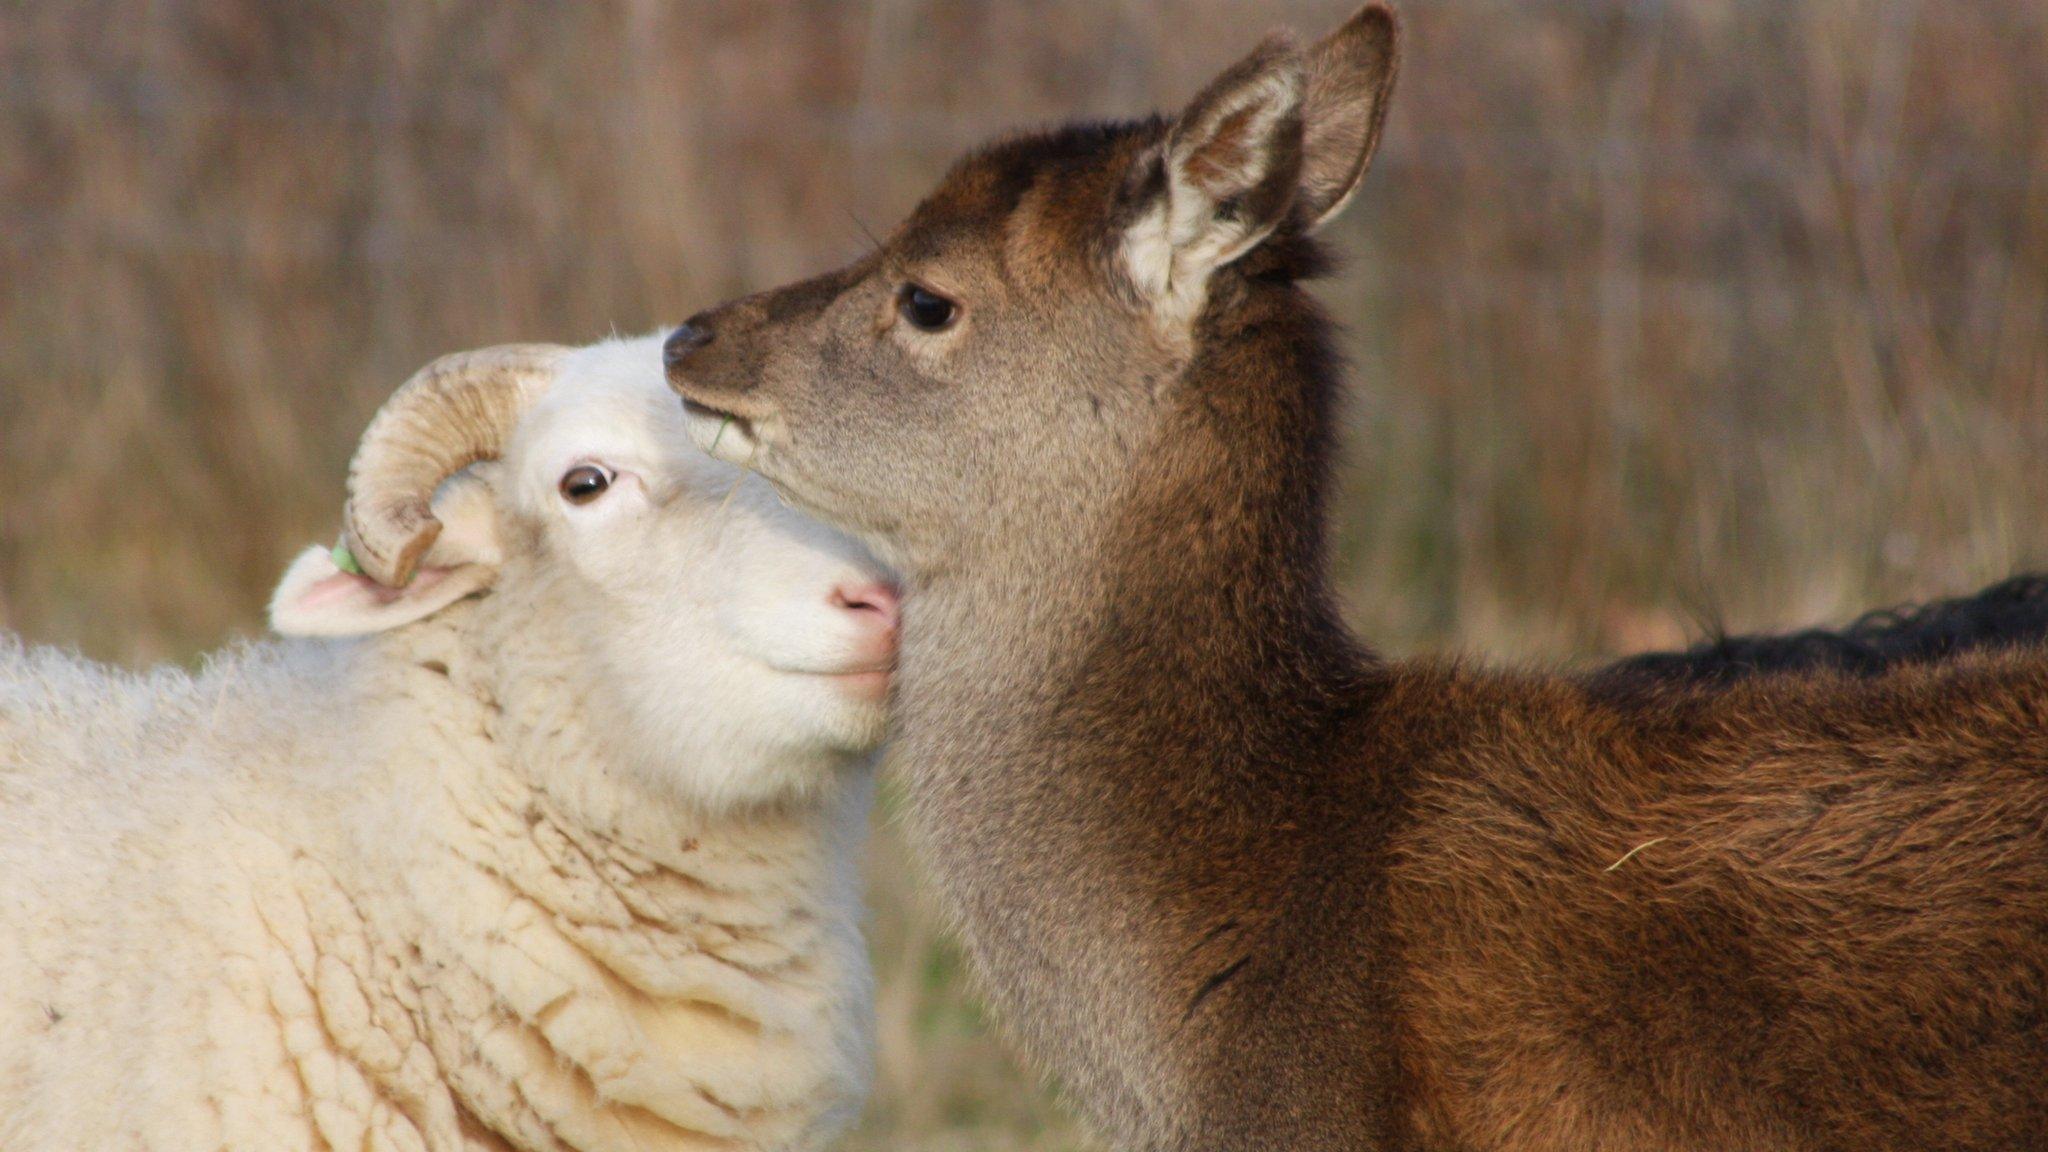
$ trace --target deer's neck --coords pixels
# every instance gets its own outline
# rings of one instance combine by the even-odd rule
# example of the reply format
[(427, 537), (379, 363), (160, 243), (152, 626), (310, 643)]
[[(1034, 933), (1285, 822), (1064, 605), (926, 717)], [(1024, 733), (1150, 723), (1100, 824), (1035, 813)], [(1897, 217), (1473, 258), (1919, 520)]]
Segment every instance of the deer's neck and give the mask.
[[(1273, 380), (1219, 380), (1195, 374), (1135, 471), (1093, 491), (1064, 491), (1073, 515), (1023, 519), (1061, 525), (1061, 539), (1006, 539), (1003, 554), (944, 573), (916, 591), (908, 618), (899, 691), (899, 758), (913, 775), (911, 830), (960, 916), (964, 935), (1002, 1012), (1027, 1045), (1046, 1057), (1100, 1118), (1139, 1113), (1185, 1081), (1165, 1043), (1210, 974), (1204, 955), (1273, 910), (1298, 866), (1289, 839), (1272, 835), (1310, 795), (1296, 783), (1369, 689), (1373, 668), (1340, 629), (1326, 593), (1321, 544), (1330, 390), (1316, 363), (1276, 354)], [(1322, 348), (1311, 330), (1301, 346), (1313, 360)]]

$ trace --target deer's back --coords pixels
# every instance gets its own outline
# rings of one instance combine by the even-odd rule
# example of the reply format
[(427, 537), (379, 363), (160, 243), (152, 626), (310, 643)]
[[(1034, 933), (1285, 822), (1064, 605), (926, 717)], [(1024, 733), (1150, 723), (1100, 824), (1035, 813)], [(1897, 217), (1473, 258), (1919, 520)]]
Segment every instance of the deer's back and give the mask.
[(1568, 681), (1416, 667), (1395, 672), (1352, 739), (1353, 763), (1326, 766), (1357, 782), (1358, 810), (1304, 816), (1315, 862), (1251, 961), (1187, 1036), (1214, 1046), (1219, 1088), (1264, 1083), (1256, 1126), (1287, 1129), (1297, 1145), (1546, 1149), (2048, 1147), (2048, 664), (2025, 655), (1977, 658), (1875, 678), (1775, 677), (1712, 692), (1681, 688), (1617, 697)]

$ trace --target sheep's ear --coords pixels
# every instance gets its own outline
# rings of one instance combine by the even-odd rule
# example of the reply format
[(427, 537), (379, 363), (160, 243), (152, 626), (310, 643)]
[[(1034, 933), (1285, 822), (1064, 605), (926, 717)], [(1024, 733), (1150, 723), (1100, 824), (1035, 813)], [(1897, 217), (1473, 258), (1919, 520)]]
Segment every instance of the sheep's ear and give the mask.
[(285, 636), (355, 636), (384, 631), (424, 618), (454, 602), (492, 585), (502, 561), (488, 485), (467, 475), (448, 482), (434, 501), (434, 512), (445, 528), (409, 584), (400, 588), (388, 587), (357, 571), (343, 546), (307, 548), (289, 567), (272, 598), (268, 611), (273, 630)]
[(1306, 55), (1306, 89), (1303, 108), (1303, 161), (1297, 202), (1311, 231), (1337, 214), (1358, 187), (1379, 144), (1399, 65), (1399, 25), (1393, 10), (1377, 2), (1361, 9), (1346, 23), (1317, 43)]
[(422, 566), (404, 588), (389, 588), (362, 574), (341, 569), (332, 550), (314, 545), (299, 555), (283, 577), (268, 608), (272, 629), (285, 636), (354, 636), (383, 631), (416, 621), (490, 584), (496, 572), (478, 564), (456, 568)]
[(1140, 159), (1132, 178), (1140, 200), (1136, 216), (1121, 240), (1121, 256), (1128, 279), (1157, 312), (1185, 321), (1200, 309), (1210, 275), (1258, 245), (1285, 219), (1295, 197), (1303, 162), (1303, 105), (1306, 82), (1305, 61), (1290, 34), (1276, 33), (1209, 85), (1176, 119), (1161, 145)]

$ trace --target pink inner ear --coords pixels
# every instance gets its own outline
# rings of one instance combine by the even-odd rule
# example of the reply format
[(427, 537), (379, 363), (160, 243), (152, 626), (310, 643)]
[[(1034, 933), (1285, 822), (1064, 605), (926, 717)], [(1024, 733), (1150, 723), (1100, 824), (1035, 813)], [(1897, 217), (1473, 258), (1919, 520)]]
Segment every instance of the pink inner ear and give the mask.
[(446, 578), (451, 568), (423, 568), (416, 574), (413, 582), (404, 588), (390, 588), (364, 575), (340, 573), (320, 579), (307, 588), (298, 599), (300, 606), (307, 608), (321, 608), (356, 599), (368, 599), (377, 606), (387, 606), (411, 594), (425, 592)]

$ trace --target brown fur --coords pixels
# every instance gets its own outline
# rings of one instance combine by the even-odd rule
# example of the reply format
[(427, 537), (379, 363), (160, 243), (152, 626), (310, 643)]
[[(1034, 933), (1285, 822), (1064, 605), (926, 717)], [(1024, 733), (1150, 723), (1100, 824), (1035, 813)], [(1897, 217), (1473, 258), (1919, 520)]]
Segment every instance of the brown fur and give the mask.
[[(2048, 1145), (2048, 667), (2032, 648), (1851, 676), (1812, 671), (1718, 684), (1512, 672), (1375, 658), (1340, 627), (1326, 579), (1324, 514), (1338, 373), (1325, 322), (1298, 284), (1324, 263), (1309, 233), (1347, 197), (1365, 159), (1318, 150), (1371, 147), (1394, 73), (1392, 15), (1373, 6), (1305, 55), (1269, 42), (1190, 107), (1278, 101), (1211, 140), (1183, 119), (1089, 126), (1003, 143), (967, 159), (878, 254), (842, 272), (701, 315), (671, 377), (690, 402), (739, 418), (736, 451), (803, 506), (867, 536), (910, 582), (897, 704), (911, 825), (1000, 1017), (1116, 1142), (1140, 1149), (2001, 1149)], [(908, 282), (960, 300), (960, 319), (940, 334), (911, 331), (895, 308)], [(1183, 231), (1158, 244), (1160, 208), (1188, 195)], [(1301, 194), (1271, 203), (1272, 171), (1300, 172)]]

